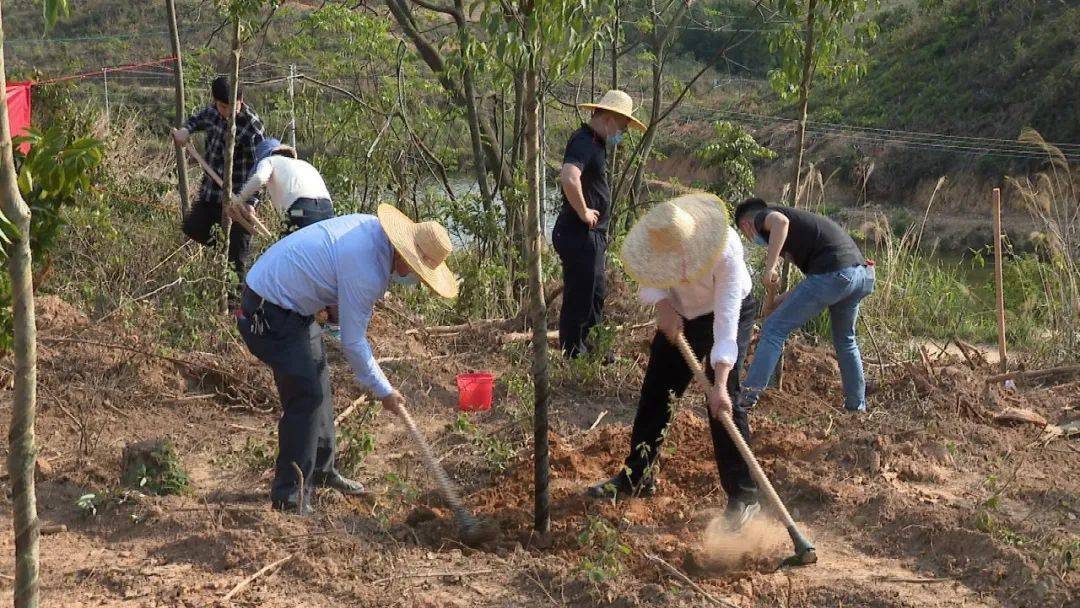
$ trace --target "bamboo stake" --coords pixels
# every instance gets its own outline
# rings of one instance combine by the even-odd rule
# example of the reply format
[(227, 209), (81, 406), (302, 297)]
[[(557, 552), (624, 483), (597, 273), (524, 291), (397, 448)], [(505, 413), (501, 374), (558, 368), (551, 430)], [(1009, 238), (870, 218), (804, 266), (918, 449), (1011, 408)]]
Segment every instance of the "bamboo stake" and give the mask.
[(1001, 373), (1007, 373), (1007, 357), (1006, 346), (1004, 300), (1002, 270), (1002, 237), (1000, 188), (994, 188), (992, 197), (994, 232), (994, 243), (995, 251), (994, 255), (997, 315), (998, 324), (999, 368)]
[[(15, 226), (13, 241), (6, 249), (13, 319), (14, 389), (11, 401), (11, 418), (8, 435), (9, 451), (6, 464), (10, 480), (12, 523), (14, 539), (14, 579), (12, 596), (14, 608), (37, 608), (39, 599), (39, 521), (37, 513), (34, 472), (37, 452), (35, 432), (37, 384), (37, 339), (30, 226), (31, 213), (18, 188), (11, 141), (11, 132), (7, 106), (0, 103), (0, 208), (7, 220)], [(0, 13), (0, 90), (6, 90), (6, 77), (3, 47), (2, 11)]]
[[(175, 4), (175, 0), (166, 0), (170, 34), (170, 41), (175, 59), (175, 122), (178, 129), (182, 124), (186, 107), (182, 59), (179, 39)], [(179, 207), (182, 221), (187, 215), (189, 199), (187, 164), (181, 145), (174, 142), (177, 165)]]

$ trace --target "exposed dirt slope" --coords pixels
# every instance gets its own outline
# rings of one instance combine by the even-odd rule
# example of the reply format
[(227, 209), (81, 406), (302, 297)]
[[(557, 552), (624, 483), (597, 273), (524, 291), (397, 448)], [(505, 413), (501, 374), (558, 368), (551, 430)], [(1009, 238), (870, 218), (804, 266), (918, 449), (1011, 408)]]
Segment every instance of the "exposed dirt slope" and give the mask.
[[(712, 517), (723, 507), (707, 433), (695, 398), (684, 399), (667, 444), (658, 496), (612, 504), (583, 500), (582, 487), (615, 472), (627, 448), (645, 330), (623, 334), (618, 348), (622, 361), (598, 388), (587, 390), (558, 373), (552, 445), (552, 534), (544, 539), (531, 534), (532, 465), (527, 446), (499, 472), (482, 444), (454, 426), (453, 373), (473, 367), (508, 371), (519, 346), (501, 347), (492, 335), (475, 332), (429, 340), (405, 333), (406, 320), (381, 309), (372, 328), (375, 346), (454, 477), (460, 479), (472, 508), (499, 521), (503, 538), (477, 550), (462, 546), (400, 423), (382, 413), (359, 429), (343, 421), (350, 442), (369, 429), (376, 446), (359, 467), (372, 495), (358, 500), (320, 493), (317, 516), (308, 519), (272, 512), (267, 506), (267, 447), (273, 445), (272, 383), (269, 373), (230, 339), (215, 345), (214, 352), (163, 359), (117, 348), (156, 351), (116, 324), (94, 324), (59, 300), (45, 298), (40, 316), (42, 334), (82, 342), (42, 342), (39, 508), (43, 525), (65, 525), (68, 529), (41, 538), (44, 606), (204, 606), (219, 603), (234, 586), (269, 563), (292, 558), (255, 580), (231, 601), (237, 606), (449, 606), (596, 605), (695, 606), (713, 605), (653, 558), (661, 559), (688, 574), (711, 596), (735, 606), (1075, 606), (1078, 574), (1064, 556), (1077, 554), (1078, 453), (1074, 438), (1040, 441), (1041, 427), (997, 425), (991, 415), (1007, 406), (1032, 409), (1057, 424), (1077, 417), (1077, 385), (1011, 390), (983, 385), (987, 370), (947, 356), (930, 367), (903, 363), (886, 367), (869, 416), (851, 417), (838, 410), (839, 390), (834, 358), (824, 350), (802, 344), (792, 346), (786, 392), (770, 395), (754, 414), (755, 449), (789, 507), (818, 544), (821, 563), (798, 571), (775, 572), (775, 564), (790, 550), (783, 532), (763, 518), (760, 537), (719, 545), (703, 542)], [(118, 490), (120, 452), (126, 443), (161, 435), (172, 437), (193, 480), (193, 491), (183, 496), (151, 497)], [(500, 387), (495, 411), (472, 417), (478, 433), (511, 443), (531, 434), (516, 427)], [(12, 563), (10, 502), (4, 499), (0, 602), (10, 602)], [(332, 346), (337, 406), (342, 411), (357, 395), (339, 354)], [(112, 489), (91, 516), (74, 504), (81, 495)], [(623, 571), (613, 578), (596, 566), (616, 557)], [(0, 427), (10, 420), (10, 391), (0, 399)], [(595, 533), (610, 529), (608, 551)]]

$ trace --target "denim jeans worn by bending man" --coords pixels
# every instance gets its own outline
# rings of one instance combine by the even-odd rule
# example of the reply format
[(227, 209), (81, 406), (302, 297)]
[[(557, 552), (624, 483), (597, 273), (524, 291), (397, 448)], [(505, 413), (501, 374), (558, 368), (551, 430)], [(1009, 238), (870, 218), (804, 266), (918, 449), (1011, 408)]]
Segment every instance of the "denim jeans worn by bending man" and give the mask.
[(765, 321), (753, 360), (743, 385), (743, 399), (750, 404), (756, 403), (772, 375), (782, 352), (783, 345), (790, 333), (800, 328), (827, 308), (830, 314), (832, 335), (845, 395), (845, 408), (851, 411), (866, 411), (865, 382), (860, 351), (856, 339), (856, 322), (861, 301), (874, 290), (875, 274), (873, 266), (859, 265), (828, 273), (808, 275)]

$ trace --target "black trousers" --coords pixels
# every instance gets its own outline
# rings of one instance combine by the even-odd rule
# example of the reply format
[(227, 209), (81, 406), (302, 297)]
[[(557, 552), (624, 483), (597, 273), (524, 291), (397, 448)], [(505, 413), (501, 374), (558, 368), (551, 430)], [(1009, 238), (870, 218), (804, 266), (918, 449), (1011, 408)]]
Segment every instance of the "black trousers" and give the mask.
[(299, 483), (293, 463), (300, 467), (307, 489), (311, 488), (311, 481), (334, 471), (335, 436), (329, 370), (322, 342), (322, 331), (312, 316), (305, 316), (265, 301), (249, 288), (245, 287), (241, 304), (242, 315), (238, 319), (238, 328), (250, 352), (272, 369), (283, 410), (278, 427), (278, 452), (275, 477), (271, 489), (271, 501), (298, 500)]
[[(658, 332), (654, 336), (631, 437), (631, 454), (626, 458), (624, 472), (635, 485), (646, 474), (651, 474), (660, 452), (664, 431), (671, 421), (670, 395), (682, 396), (692, 379), (692, 373), (677, 348), (662, 333)], [(715, 459), (722, 486), (730, 501), (752, 502), (756, 500), (757, 487), (750, 474), (748, 467), (721, 423), (710, 415), (709, 419)], [(738, 321), (738, 352), (736, 362), (728, 378), (727, 389), (734, 404), (739, 393), (739, 383), (757, 309), (757, 303), (751, 295), (743, 300)], [(699, 360), (711, 351), (713, 343), (713, 313), (684, 322), (684, 335)], [(732, 419), (747, 442), (751, 439), (747, 409), (741, 409), (735, 406)], [(713, 370), (710, 364), (707, 370), (708, 377), (713, 380)]]
[[(183, 233), (193, 240), (203, 245), (214, 245), (213, 227), (221, 225), (222, 209), (221, 200), (211, 200), (204, 190), (189, 211), (182, 224)], [(236, 222), (232, 222), (229, 237), (229, 249), (227, 253), (228, 259), (238, 277), (239, 284), (243, 284), (250, 250), (251, 234)]]
[(295, 200), (290, 206), (286, 214), (287, 222), (286, 235), (323, 220), (336, 217), (331, 200), (325, 199), (315, 199), (303, 197)]
[(598, 231), (589, 231), (576, 217), (572, 220), (581, 226), (576, 226), (560, 217), (553, 231), (553, 244), (562, 264), (563, 278), (562, 304), (559, 321), (559, 339), (562, 350), (569, 357), (576, 357), (588, 351), (588, 339), (590, 330), (601, 322), (606, 294), (605, 276), (607, 243), (605, 233)]

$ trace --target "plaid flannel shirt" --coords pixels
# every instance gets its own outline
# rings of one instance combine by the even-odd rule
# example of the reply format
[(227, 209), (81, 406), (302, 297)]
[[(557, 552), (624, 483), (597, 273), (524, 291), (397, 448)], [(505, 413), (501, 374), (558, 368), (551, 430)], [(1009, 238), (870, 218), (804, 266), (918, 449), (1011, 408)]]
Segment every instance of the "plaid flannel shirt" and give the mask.
[[(233, 192), (237, 193), (242, 188), (255, 164), (255, 146), (264, 139), (264, 128), (260, 118), (244, 103), (236, 118), (236, 136), (233, 165)], [(183, 126), (191, 133), (206, 131), (206, 136), (204, 150), (205, 160), (220, 176), (224, 176), (225, 152), (225, 144), (228, 127), (227, 120), (220, 115), (214, 104), (210, 104), (207, 108), (190, 117)], [(200, 193), (200, 204), (223, 204), (222, 189), (208, 175), (204, 175)], [(252, 198), (251, 205), (259, 202), (257, 198)]]

